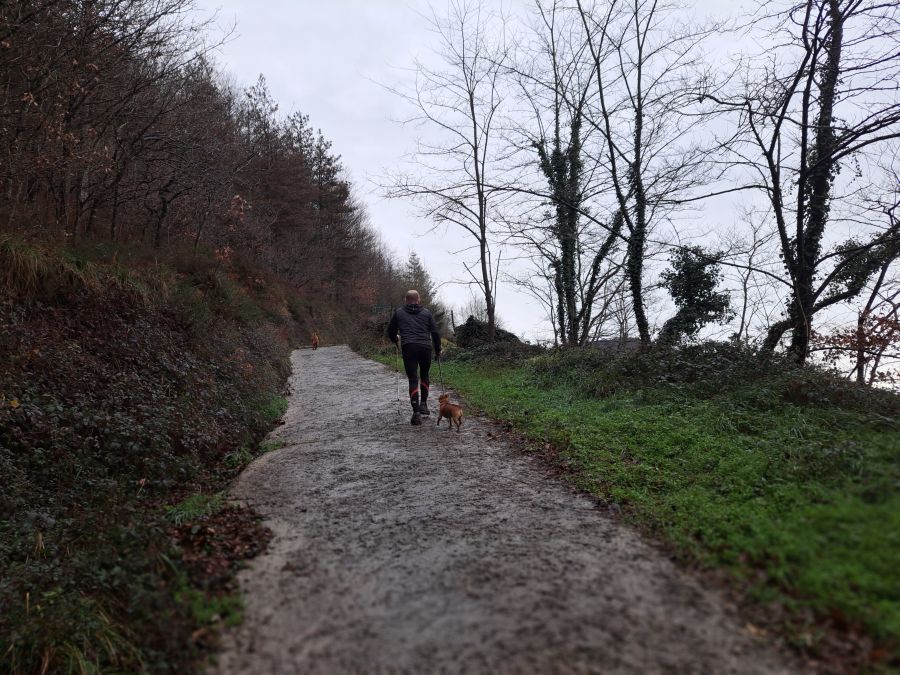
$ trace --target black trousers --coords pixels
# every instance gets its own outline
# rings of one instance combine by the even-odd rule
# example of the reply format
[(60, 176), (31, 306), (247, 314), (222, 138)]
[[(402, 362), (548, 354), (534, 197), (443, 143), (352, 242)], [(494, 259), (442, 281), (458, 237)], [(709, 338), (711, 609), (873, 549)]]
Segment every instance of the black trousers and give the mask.
[(402, 349), (402, 354), (405, 371), (408, 378), (410, 401), (414, 412), (418, 412), (420, 399), (425, 404), (429, 393), (429, 374), (432, 358), (432, 347), (418, 344), (403, 344)]

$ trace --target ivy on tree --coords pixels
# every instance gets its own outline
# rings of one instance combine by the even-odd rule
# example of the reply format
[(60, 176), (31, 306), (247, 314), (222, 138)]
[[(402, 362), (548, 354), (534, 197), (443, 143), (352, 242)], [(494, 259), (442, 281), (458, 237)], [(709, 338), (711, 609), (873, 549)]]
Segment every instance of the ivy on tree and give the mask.
[(730, 295), (725, 291), (715, 291), (722, 278), (718, 255), (706, 253), (701, 247), (686, 247), (677, 250), (670, 259), (671, 267), (663, 272), (661, 276), (663, 285), (669, 292), (677, 308), (677, 313), (663, 324), (659, 338), (660, 342), (673, 343), (696, 337), (702, 327), (708, 324), (728, 320), (732, 314), (730, 307)]

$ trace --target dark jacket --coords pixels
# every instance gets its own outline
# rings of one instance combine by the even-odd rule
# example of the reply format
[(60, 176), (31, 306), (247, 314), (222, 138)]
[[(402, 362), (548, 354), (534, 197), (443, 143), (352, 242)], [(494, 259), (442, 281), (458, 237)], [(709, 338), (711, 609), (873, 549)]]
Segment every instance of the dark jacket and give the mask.
[(441, 352), (441, 339), (439, 329), (430, 310), (415, 304), (408, 304), (394, 312), (387, 329), (387, 336), (392, 342), (397, 343), (398, 333), (403, 345), (416, 344), (429, 347), (433, 345), (436, 355)]

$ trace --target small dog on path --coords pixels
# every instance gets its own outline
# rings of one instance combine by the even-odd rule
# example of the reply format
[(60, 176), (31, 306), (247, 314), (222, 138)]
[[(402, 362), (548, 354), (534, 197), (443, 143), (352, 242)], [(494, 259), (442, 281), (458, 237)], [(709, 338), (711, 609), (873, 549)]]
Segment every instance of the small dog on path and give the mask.
[(319, 342), (319, 337), (317, 333), (318, 332), (313, 332), (311, 340), (312, 345), (312, 349), (315, 350), (318, 348)]
[(441, 394), (438, 399), (439, 401), (439, 413), (436, 426), (439, 426), (441, 419), (445, 417), (448, 419), (448, 430), (452, 430), (453, 424), (456, 424), (457, 433), (460, 433), (460, 428), (463, 418), (463, 408), (459, 405), (449, 403), (449, 394)]

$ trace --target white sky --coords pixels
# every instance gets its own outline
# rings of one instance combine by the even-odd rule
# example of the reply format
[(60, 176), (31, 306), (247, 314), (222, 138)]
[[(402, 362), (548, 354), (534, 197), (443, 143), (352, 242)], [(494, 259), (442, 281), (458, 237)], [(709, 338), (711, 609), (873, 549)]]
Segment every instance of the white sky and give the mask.
[[(309, 115), (313, 126), (321, 129), (342, 159), (358, 196), (365, 202), (375, 227), (401, 259), (414, 249), (440, 286), (441, 297), (453, 307), (467, 302), (471, 291), (456, 282), (466, 279), (461, 256), (455, 254), (466, 239), (454, 229), (431, 232), (432, 224), (418, 216), (415, 204), (384, 199), (375, 184), (385, 171), (400, 168), (405, 154), (413, 151), (418, 130), (398, 123), (408, 112), (406, 104), (382, 85), (401, 87), (411, 79), (409, 68), (416, 57), (426, 61), (432, 60), (428, 23), (421, 13), (430, 11), (426, 0), (197, 0), (200, 10), (209, 14), (217, 13), (216, 23), (224, 29), (236, 24), (235, 35), (219, 51), (218, 63), (242, 85), (251, 85), (262, 72), (283, 113), (299, 111)], [(548, 337), (549, 328), (538, 302), (510, 285), (501, 283), (498, 295), (498, 312), (505, 326), (525, 338)], [(696, 0), (697, 12), (735, 10), (745, 3), (738, 0)], [(502, 4), (506, 13), (525, 14), (533, 5), (531, 0), (508, 0)]]

